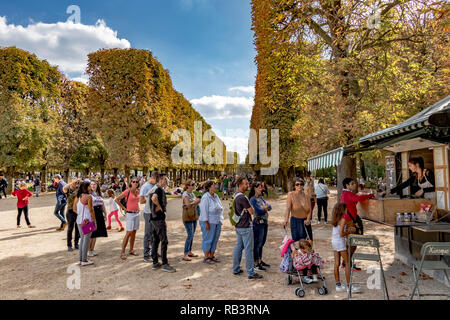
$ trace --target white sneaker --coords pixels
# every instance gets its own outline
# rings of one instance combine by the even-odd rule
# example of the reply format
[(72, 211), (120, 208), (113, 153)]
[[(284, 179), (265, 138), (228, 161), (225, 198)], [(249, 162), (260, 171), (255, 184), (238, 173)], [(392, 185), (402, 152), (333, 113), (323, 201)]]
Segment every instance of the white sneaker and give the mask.
[(327, 221), (325, 221), (324, 223), (326, 226), (327, 222)]
[(317, 283), (318, 282), (318, 278), (317, 275), (313, 275), (312, 282)]
[(311, 277), (307, 276), (303, 278), (303, 282), (307, 284), (309, 284), (313, 282), (313, 279)]
[(88, 251), (87, 256), (89, 257), (93, 257), (94, 255), (92, 251)]
[(336, 292), (345, 292), (347, 290), (345, 286), (341, 284), (340, 285), (336, 285)]
[(318, 225), (322, 224), (321, 223), (321, 221), (318, 221)]
[(93, 256), (97, 256), (98, 255), (95, 250), (90, 251), (92, 252)]
[(83, 262), (82, 260), (81, 265), (82, 266), (86, 266), (94, 264), (94, 262), (90, 260), (86, 261), (88, 262)]
[[(362, 290), (359, 286), (355, 285), (352, 285), (352, 293), (361, 293), (362, 291)], [(349, 286), (347, 286), (347, 291), (349, 291)]]

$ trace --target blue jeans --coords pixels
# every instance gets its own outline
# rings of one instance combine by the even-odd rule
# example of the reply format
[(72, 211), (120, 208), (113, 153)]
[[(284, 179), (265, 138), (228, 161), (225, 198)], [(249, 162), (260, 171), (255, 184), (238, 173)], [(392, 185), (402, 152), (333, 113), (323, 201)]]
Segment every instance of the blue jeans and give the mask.
[(254, 262), (259, 262), (262, 257), (262, 250), (264, 238), (264, 229), (265, 224), (255, 224), (253, 225), (254, 243), (254, 248), (253, 252), (254, 256)]
[(187, 237), (185, 242), (184, 253), (185, 255), (191, 252), (193, 243), (194, 236), (197, 225), (197, 221), (193, 221), (191, 222), (183, 222), (186, 230), (187, 232)]
[(61, 228), (63, 224), (66, 223), (65, 215), (64, 214), (66, 203), (62, 204), (59, 203), (61, 202), (58, 202), (55, 207), (54, 211), (54, 215), (61, 221)]
[(253, 230), (250, 226), (250, 228), (236, 228), (237, 243), (234, 249), (233, 258), (233, 273), (237, 274), (240, 270), (240, 264), (242, 257), (242, 250), (245, 250), (245, 254), (246, 268), (248, 276), (251, 276), (255, 274), (254, 267), (253, 249), (254, 243)]
[(221, 231), (221, 224), (209, 224), (210, 226), (210, 230), (206, 230), (206, 225), (205, 221), (200, 221), (200, 225), (202, 232), (202, 251), (207, 252), (215, 252), (220, 235)]
[(307, 239), (307, 235), (306, 230), (307, 230), (310, 239), (313, 240), (313, 237), (311, 225), (305, 225), (304, 222), (306, 219), (291, 217), (290, 223), (291, 229), (292, 240), (297, 241), (298, 241), (302, 239)]

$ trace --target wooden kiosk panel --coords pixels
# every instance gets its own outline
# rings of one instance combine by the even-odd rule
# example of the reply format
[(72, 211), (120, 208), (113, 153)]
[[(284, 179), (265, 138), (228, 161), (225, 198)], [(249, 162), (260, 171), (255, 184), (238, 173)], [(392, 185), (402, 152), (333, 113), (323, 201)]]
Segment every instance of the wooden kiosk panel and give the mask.
[(387, 198), (378, 200), (374, 199), (371, 199), (358, 203), (358, 214), (363, 218), (379, 222), (382, 222), (394, 225), (396, 224), (396, 214), (399, 212), (418, 212), (420, 209), (420, 203), (423, 202), (427, 203), (431, 203), (436, 206), (436, 199), (391, 199)]

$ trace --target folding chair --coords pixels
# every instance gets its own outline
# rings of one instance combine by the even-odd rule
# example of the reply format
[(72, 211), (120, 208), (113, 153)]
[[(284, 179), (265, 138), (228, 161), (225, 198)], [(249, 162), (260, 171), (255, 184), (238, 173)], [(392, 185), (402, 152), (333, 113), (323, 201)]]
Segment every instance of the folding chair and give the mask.
[[(350, 262), (350, 280), (348, 294), (348, 299), (352, 298), (351, 297), (353, 284), (366, 284), (364, 283), (358, 283), (352, 281), (353, 271), (353, 267), (356, 260), (361, 260), (379, 262), (380, 267), (380, 271), (382, 279), (382, 292), (383, 300), (389, 300), (388, 290), (387, 287), (383, 268), (381, 258), (379, 247), (379, 241), (376, 236), (353, 235), (348, 235), (348, 256), (351, 257)], [(368, 247), (377, 248), (377, 254), (363, 253), (355, 253), (351, 256), (351, 246)]]
[[(421, 259), (413, 262), (413, 272), (415, 284), (412, 292), (409, 297), (409, 300), (412, 300), (417, 289), (417, 296), (419, 300), (423, 296), (446, 296), (449, 300), (450, 294), (445, 294), (438, 293), (420, 294), (418, 284), (422, 270), (443, 270), (445, 274), (447, 281), (450, 281), (446, 270), (450, 270), (450, 266), (446, 262), (442, 260), (442, 256), (450, 256), (450, 242), (427, 242), (422, 246), (421, 251)], [(425, 260), (425, 256), (441, 256), (441, 259), (439, 261), (433, 260)]]

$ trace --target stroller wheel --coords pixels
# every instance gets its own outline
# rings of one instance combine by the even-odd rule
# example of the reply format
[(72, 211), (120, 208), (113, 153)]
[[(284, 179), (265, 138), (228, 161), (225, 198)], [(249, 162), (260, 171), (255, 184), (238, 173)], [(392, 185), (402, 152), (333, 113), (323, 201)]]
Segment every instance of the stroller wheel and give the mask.
[(318, 290), (319, 295), (325, 295), (327, 294), (327, 290), (326, 287), (319, 287)]
[(295, 295), (301, 298), (303, 298), (305, 295), (305, 291), (300, 288), (296, 288), (295, 291)]

